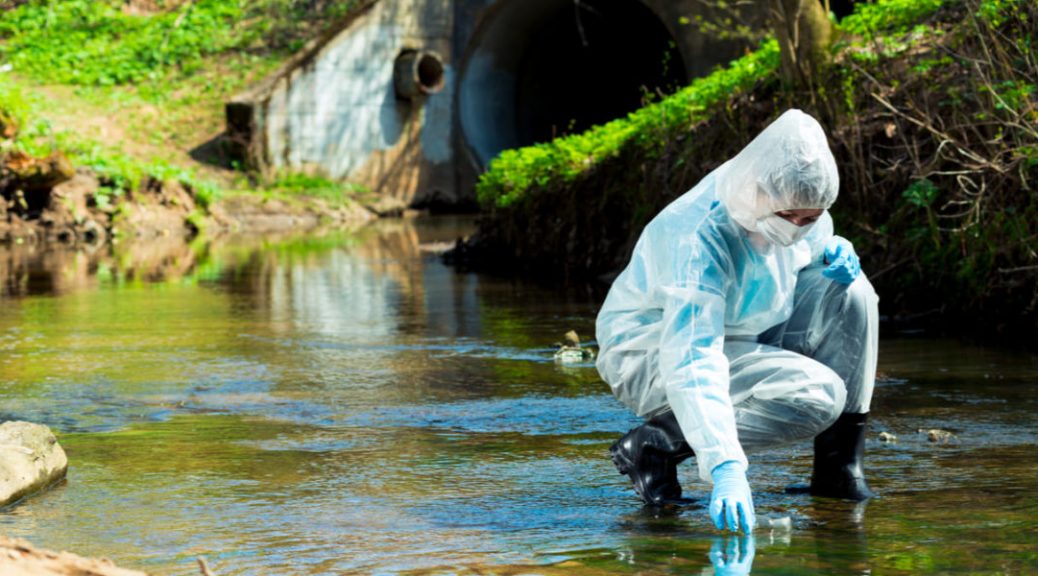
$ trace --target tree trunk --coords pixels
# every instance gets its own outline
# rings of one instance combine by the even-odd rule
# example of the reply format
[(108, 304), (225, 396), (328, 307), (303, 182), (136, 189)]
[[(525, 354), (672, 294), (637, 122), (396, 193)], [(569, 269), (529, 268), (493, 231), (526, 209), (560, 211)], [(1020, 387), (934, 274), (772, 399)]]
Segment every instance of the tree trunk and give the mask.
[(833, 37), (833, 27), (826, 10), (818, 0), (768, 0), (769, 5), (771, 26), (780, 45), (782, 63), (781, 70), (784, 79), (798, 89), (812, 91), (816, 84), (817, 72), (830, 61), (830, 47)]

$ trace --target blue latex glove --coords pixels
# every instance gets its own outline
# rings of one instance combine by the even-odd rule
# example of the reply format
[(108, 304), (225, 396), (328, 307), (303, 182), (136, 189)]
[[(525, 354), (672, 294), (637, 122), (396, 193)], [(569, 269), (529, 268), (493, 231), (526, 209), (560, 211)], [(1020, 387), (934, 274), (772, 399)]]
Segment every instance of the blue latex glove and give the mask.
[(713, 540), (709, 556), (715, 570), (714, 576), (743, 576), (751, 574), (755, 551), (755, 542), (753, 534), (727, 537), (717, 537)]
[(755, 515), (751, 491), (746, 477), (745, 470), (741, 463), (734, 461), (726, 461), (714, 468), (711, 473), (714, 486), (710, 499), (709, 512), (711, 518), (718, 529), (737, 531), (741, 529), (748, 534), (752, 532), (755, 524)]
[(852, 283), (859, 275), (861, 271), (859, 259), (849, 241), (839, 236), (833, 236), (827, 243), (824, 250), (824, 263), (829, 265), (822, 272), (823, 276), (835, 282), (846, 285)]

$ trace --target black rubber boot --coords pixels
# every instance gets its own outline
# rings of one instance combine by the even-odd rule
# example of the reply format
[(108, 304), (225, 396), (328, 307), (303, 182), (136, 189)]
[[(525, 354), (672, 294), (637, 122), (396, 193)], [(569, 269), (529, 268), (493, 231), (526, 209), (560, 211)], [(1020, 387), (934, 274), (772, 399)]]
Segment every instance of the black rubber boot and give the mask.
[(629, 431), (610, 447), (610, 455), (620, 474), (628, 475), (638, 495), (648, 504), (657, 505), (681, 499), (681, 488), (677, 478), (677, 465), (694, 454), (684, 438), (673, 412), (667, 412), (651, 418), (644, 424)]
[(877, 496), (867, 485), (863, 466), (865, 435), (868, 414), (851, 414), (845, 413), (840, 416), (832, 426), (817, 436), (814, 441), (814, 468), (809, 492), (813, 495), (839, 498), (860, 501)]

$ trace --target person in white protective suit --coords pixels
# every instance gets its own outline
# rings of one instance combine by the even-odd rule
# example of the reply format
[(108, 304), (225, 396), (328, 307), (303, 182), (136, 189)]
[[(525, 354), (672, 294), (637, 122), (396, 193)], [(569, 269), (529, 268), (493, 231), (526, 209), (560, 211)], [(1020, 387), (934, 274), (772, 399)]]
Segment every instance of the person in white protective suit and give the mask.
[(694, 454), (700, 478), (714, 484), (708, 512), (719, 529), (751, 531), (755, 521), (751, 491), (746, 478), (747, 452), (814, 437), (814, 466), (809, 490), (811, 494), (859, 500), (875, 496), (866, 483), (862, 466), (865, 428), (874, 384), (878, 346), (878, 297), (863, 274), (850, 241), (835, 235), (828, 209), (837, 198), (839, 183), (835, 161), (819, 122), (799, 110), (787, 110), (741, 151), (668, 206), (644, 228), (626, 268), (615, 280), (597, 318), (598, 370), (620, 401), (648, 421), (627, 433), (609, 449), (619, 472), (628, 475), (639, 497), (653, 505), (681, 498), (676, 465)]

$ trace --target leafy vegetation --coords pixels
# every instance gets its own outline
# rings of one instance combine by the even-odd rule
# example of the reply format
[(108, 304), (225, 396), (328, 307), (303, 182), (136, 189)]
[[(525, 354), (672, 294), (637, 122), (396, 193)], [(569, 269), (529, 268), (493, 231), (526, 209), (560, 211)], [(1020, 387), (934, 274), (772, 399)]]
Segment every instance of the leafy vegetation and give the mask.
[(171, 75), (189, 75), (200, 70), (208, 57), (230, 53), (247, 54), (255, 58), (283, 56), (301, 47), (307, 37), (353, 8), (356, 2), (303, 2), (292, 0), (260, 0), (248, 2), (228, 2), (224, 0), (159, 1), (155, 6), (121, 0), (32, 0), (4, 14), (0, 21), (1, 55), (18, 70), (40, 80), (57, 83), (107, 86), (152, 81)]
[(871, 40), (876, 34), (902, 34), (918, 24), (943, 5), (945, 0), (885, 0), (877, 3), (856, 3), (854, 13), (841, 21), (838, 26), (843, 32)]
[(854, 183), (838, 209), (848, 222), (858, 221), (857, 241), (887, 276), (880, 279), (895, 307), (913, 311), (933, 311), (932, 288), (939, 285), (945, 301), (972, 320), (983, 318), (983, 330), (998, 332), (1020, 327), (1038, 315), (1038, 255), (1034, 248), (1038, 232), (1038, 203), (1035, 196), (1038, 105), (1034, 97), (1038, 73), (1038, 50), (1033, 23), (1038, 17), (1038, 5), (1016, 0), (971, 0), (948, 4), (947, 26), (922, 35), (913, 30), (912, 49), (896, 55), (884, 54), (874, 61), (861, 60), (841, 72), (857, 87), (851, 109), (885, 118), (885, 150), (858, 139), (837, 139), (855, 161), (847, 164), (846, 176)]

